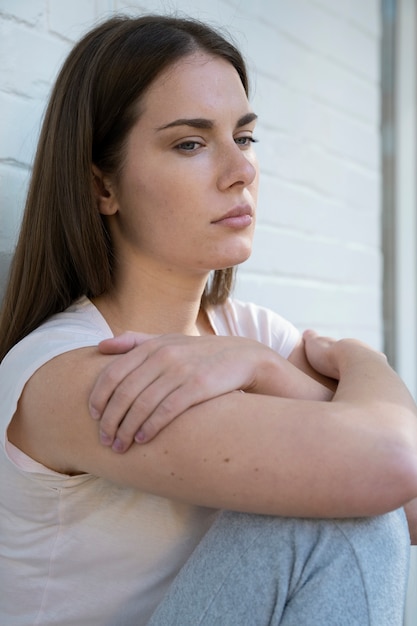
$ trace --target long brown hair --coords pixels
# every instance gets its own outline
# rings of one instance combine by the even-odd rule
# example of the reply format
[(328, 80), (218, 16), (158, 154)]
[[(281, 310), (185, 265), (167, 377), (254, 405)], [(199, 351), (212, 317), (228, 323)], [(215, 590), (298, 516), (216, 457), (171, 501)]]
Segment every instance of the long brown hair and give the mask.
[[(11, 347), (50, 316), (65, 309), (80, 296), (94, 297), (108, 290), (112, 283), (112, 244), (104, 222), (98, 211), (93, 190), (92, 169), (93, 162), (102, 172), (117, 175), (122, 164), (123, 150), (127, 135), (140, 114), (140, 99), (148, 87), (163, 70), (182, 57), (200, 49), (225, 59), (235, 67), (248, 94), (248, 81), (245, 63), (238, 49), (217, 31), (196, 20), (148, 14), (139, 18), (116, 16), (94, 28), (75, 46), (64, 64), (55, 84), (43, 122), (19, 238), (12, 264), (0, 319), (0, 361)], [(234, 276), (233, 268), (215, 271), (205, 290), (202, 304), (223, 302), (231, 290)]]

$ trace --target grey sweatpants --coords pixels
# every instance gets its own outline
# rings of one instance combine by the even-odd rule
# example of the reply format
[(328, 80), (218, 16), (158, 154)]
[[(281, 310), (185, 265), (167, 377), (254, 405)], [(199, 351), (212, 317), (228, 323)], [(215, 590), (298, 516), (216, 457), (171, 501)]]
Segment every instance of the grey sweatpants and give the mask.
[(344, 520), (316, 520), (283, 518), (227, 512), (221, 514), (180, 572), (149, 622), (151, 626), (402, 626), (409, 559), (409, 537), (404, 512), (400, 510), (375, 518)]

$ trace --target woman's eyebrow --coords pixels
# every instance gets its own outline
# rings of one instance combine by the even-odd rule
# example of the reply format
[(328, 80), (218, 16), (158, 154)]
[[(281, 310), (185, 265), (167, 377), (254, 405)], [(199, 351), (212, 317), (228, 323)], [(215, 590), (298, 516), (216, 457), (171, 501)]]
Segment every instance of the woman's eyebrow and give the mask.
[(249, 112), (240, 118), (239, 119), (236, 125), (236, 128), (240, 128), (246, 125), (251, 123), (256, 120), (257, 120), (258, 116), (253, 112)]
[[(186, 126), (194, 128), (203, 129), (209, 130), (213, 128), (215, 124), (213, 120), (208, 119), (204, 118), (180, 118), (155, 129), (159, 131), (179, 126)], [(237, 122), (236, 128), (240, 128), (252, 122), (257, 119), (257, 114), (250, 112), (241, 117)]]
[(204, 129), (212, 129), (215, 123), (211, 120), (203, 118), (180, 118), (155, 129), (158, 131), (164, 130), (172, 127), (183, 126), (187, 126), (195, 128)]

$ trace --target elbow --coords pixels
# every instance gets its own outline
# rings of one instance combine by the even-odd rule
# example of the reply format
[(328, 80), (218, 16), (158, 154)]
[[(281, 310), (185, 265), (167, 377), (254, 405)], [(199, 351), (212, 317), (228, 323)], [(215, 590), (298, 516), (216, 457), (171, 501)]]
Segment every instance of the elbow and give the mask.
[(402, 475), (402, 480), (404, 485), (405, 497), (406, 502), (417, 497), (417, 420), (415, 412), (412, 411), (407, 424), (408, 428), (405, 428), (402, 434), (402, 442), (400, 456), (400, 471)]
[(408, 456), (408, 460), (404, 463), (405, 467), (403, 472), (404, 488), (407, 493), (405, 495), (405, 500), (407, 501), (417, 498), (417, 451), (415, 451)]
[(369, 507), (368, 514), (372, 515), (385, 513), (404, 506), (412, 500), (417, 499), (417, 423), (414, 416), (410, 426), (410, 420), (403, 421), (403, 427), (399, 427), (398, 419), (394, 429), (390, 428), (383, 433), (377, 444), (373, 446), (373, 450), (368, 458), (367, 465), (368, 469), (363, 477), (363, 485), (367, 485), (362, 493), (363, 505)]
[(400, 463), (398, 486), (399, 484), (398, 491), (401, 500), (400, 504), (403, 505), (413, 499), (417, 498), (417, 453), (415, 452), (412, 454), (405, 453)]
[(385, 475), (386, 487), (382, 500), (387, 511), (403, 506), (411, 500), (417, 498), (417, 438), (414, 442), (412, 438), (406, 437), (400, 442), (396, 441), (390, 443), (387, 447), (387, 455), (384, 466), (382, 469), (382, 475)]

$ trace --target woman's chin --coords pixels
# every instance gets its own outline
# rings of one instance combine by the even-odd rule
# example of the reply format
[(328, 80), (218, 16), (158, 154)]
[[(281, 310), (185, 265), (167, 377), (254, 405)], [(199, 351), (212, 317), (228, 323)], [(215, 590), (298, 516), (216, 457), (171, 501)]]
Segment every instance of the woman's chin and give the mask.
[(233, 251), (228, 250), (227, 254), (223, 254), (221, 259), (219, 258), (215, 268), (214, 266), (213, 269), (223, 269), (231, 267), (237, 266), (246, 261), (250, 257), (252, 250), (252, 246), (249, 246), (245, 248), (240, 248), (239, 250)]

